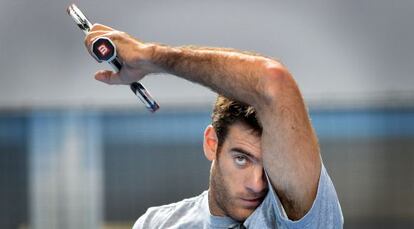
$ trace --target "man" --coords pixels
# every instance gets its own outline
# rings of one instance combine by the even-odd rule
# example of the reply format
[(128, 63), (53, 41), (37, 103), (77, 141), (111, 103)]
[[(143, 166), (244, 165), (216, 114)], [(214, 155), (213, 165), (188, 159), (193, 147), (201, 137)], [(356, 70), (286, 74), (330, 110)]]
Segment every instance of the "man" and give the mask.
[(212, 124), (206, 128), (204, 135), (204, 154), (211, 162), (210, 183), (209, 190), (196, 197), (172, 204), (150, 209), (135, 222), (134, 228), (330, 228), (342, 228), (343, 219), (341, 210), (335, 190), (320, 157), (318, 141), (310, 122), (305, 105), (297, 85), (290, 73), (282, 64), (270, 58), (229, 49), (190, 47), (174, 47), (142, 42), (124, 33), (103, 25), (95, 24), (84, 41), (89, 51), (94, 39), (102, 36), (110, 38), (117, 47), (118, 54), (124, 65), (120, 72), (100, 71), (96, 73), (95, 78), (108, 84), (128, 84), (139, 80), (151, 73), (168, 73), (203, 85), (212, 89), (221, 95), (217, 100), (212, 117)]

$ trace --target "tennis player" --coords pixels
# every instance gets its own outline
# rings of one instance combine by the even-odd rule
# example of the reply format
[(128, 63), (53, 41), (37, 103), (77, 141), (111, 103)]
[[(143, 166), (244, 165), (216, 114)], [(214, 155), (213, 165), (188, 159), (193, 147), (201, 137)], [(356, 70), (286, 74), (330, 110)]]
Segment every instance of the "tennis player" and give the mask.
[(200, 47), (187, 46), (183, 47), (174, 47), (140, 41), (127, 34), (96, 23), (85, 39), (85, 43), (89, 51), (92, 42), (99, 37), (110, 38), (116, 46), (118, 55), (124, 65), (120, 72), (105, 70), (100, 71), (95, 74), (96, 79), (108, 84), (129, 84), (139, 80), (151, 73), (167, 73), (205, 86), (219, 94), (212, 113), (212, 123), (205, 129), (203, 146), (205, 156), (211, 163), (209, 189), (197, 196), (167, 205), (149, 208), (135, 223), (134, 228), (332, 228), (343, 228), (343, 218), (341, 209), (334, 186), (322, 161), (317, 137), (313, 128), (301, 93), (293, 77), (284, 65), (274, 59), (257, 54), (222, 48)]

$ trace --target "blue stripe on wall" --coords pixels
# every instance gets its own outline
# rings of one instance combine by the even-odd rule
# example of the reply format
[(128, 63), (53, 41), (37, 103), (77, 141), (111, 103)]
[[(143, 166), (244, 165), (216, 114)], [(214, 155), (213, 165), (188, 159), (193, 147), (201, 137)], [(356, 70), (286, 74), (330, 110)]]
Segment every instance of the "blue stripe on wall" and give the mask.
[[(201, 142), (204, 129), (210, 122), (210, 110), (186, 112), (165, 111), (152, 115), (145, 112), (127, 111), (84, 111), (80, 112), (80, 118), (89, 119), (94, 119), (101, 121), (104, 140), (113, 143), (121, 144), (131, 142), (156, 143), (158, 144), (176, 142), (176, 143), (192, 141), (193, 142)], [(414, 137), (414, 109), (349, 109), (347, 110), (311, 110), (310, 114), (312, 122), (320, 139), (343, 138), (361, 138), (384, 137)], [(54, 116), (58, 122), (60, 116), (67, 111), (54, 111), (40, 111), (24, 113), (20, 112), (14, 112), (0, 113), (0, 142), (6, 142), (10, 143), (16, 139), (21, 137), (27, 130), (31, 126), (26, 124), (28, 118), (49, 116)]]
[(361, 109), (359, 110), (320, 111), (312, 111), (311, 116), (312, 122), (317, 133), (320, 138), (354, 138), (371, 137), (397, 137), (414, 136), (414, 109), (391, 109), (387, 110), (373, 109)]

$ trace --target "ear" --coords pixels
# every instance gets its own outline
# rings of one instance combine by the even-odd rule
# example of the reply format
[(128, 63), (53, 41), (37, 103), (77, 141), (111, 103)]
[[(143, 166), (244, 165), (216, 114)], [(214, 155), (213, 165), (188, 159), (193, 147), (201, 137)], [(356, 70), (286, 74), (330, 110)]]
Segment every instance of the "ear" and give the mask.
[(212, 125), (208, 125), (205, 130), (204, 133), (204, 139), (203, 146), (205, 157), (210, 161), (212, 161), (216, 159), (216, 155), (218, 143), (218, 139), (215, 130)]

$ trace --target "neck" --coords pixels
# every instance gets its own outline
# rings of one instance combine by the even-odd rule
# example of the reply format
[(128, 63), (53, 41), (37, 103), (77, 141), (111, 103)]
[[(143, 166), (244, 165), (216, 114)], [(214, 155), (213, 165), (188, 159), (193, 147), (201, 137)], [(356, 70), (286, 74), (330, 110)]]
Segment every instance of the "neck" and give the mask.
[(214, 188), (210, 185), (210, 187), (208, 193), (208, 202), (210, 214), (214, 216), (226, 216), (224, 212), (219, 206), (217, 202), (216, 196)]

